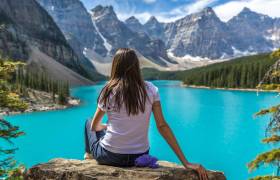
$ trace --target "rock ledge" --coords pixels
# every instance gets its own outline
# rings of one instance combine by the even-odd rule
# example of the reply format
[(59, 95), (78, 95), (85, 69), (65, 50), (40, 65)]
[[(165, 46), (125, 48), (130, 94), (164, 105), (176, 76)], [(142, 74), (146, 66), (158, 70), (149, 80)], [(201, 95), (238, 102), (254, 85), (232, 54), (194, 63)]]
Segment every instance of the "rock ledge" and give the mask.
[[(156, 169), (144, 168), (130, 167), (132, 168), (123, 168), (108, 166), (100, 165), (99, 166), (95, 160), (83, 160), (85, 161), (77, 160), (57, 159), (53, 159), (47, 163), (41, 164), (34, 166), (28, 170), (25, 176), (25, 179), (30, 180), (70, 180), (109, 180), (122, 179), (133, 180), (131, 179), (144, 180), (152, 179), (161, 180), (199, 180), (197, 174), (192, 170), (185, 170), (183, 167), (176, 164), (164, 161), (159, 161), (160, 168)], [(226, 180), (226, 178), (222, 172), (208, 171), (209, 180)]]

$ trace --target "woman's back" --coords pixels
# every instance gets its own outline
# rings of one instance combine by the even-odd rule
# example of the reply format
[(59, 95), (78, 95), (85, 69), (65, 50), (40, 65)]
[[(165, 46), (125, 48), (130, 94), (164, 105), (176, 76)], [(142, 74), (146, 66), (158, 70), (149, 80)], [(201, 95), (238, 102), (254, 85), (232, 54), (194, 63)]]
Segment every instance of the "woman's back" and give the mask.
[[(157, 127), (160, 133), (166, 140), (186, 168), (190, 168), (198, 171), (201, 180), (208, 179), (205, 169), (201, 165), (189, 163), (186, 159), (182, 151), (179, 146), (175, 137), (163, 116), (161, 105), (159, 99), (158, 89), (152, 83), (144, 81), (141, 75), (139, 60), (136, 54), (133, 50), (126, 48), (121, 48), (116, 53), (113, 60), (110, 79), (101, 92), (98, 99), (98, 107), (92, 121), (87, 121), (85, 128), (85, 142), (86, 158), (91, 153), (99, 163), (117, 166), (133, 166), (136, 159), (149, 152), (148, 130), (151, 113), (153, 111)], [(108, 116), (108, 125), (101, 124), (102, 118), (106, 112)]]
[(124, 104), (123, 103), (119, 110), (115, 108), (114, 95), (111, 95), (108, 105), (105, 108), (104, 103), (99, 102), (98, 107), (107, 113), (108, 117), (107, 131), (104, 137), (100, 142), (103, 147), (110, 151), (115, 153), (126, 154), (134, 154), (146, 152), (149, 149), (148, 134), (149, 125), (153, 102), (159, 101), (158, 88), (150, 82), (145, 82), (146, 91), (148, 96), (145, 105), (145, 111), (143, 112), (140, 111), (137, 115), (129, 115)]

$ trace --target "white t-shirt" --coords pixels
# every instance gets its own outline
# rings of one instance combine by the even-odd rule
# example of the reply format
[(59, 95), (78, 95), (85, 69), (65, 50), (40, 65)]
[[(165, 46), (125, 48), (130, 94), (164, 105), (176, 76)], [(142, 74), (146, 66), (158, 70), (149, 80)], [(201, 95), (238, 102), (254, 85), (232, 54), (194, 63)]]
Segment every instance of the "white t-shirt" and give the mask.
[(99, 144), (107, 150), (114, 153), (125, 154), (135, 154), (142, 153), (146, 152), (149, 148), (148, 133), (150, 118), (152, 110), (152, 105), (155, 101), (159, 101), (160, 99), (157, 87), (150, 82), (145, 81), (146, 88), (149, 99), (146, 100), (145, 110), (143, 114), (141, 111), (136, 115), (128, 115), (124, 103), (119, 110), (114, 110), (114, 106), (113, 95), (110, 96), (109, 104), (108, 107), (104, 107), (104, 104), (100, 102), (98, 103), (98, 107), (102, 110), (106, 112), (108, 116), (107, 130), (105, 136), (101, 140)]

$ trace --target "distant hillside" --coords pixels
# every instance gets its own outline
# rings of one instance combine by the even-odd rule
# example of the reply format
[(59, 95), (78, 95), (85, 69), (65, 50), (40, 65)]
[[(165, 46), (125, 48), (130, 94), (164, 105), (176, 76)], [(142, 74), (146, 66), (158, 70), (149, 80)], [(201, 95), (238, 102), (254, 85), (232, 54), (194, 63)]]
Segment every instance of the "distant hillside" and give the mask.
[(230, 88), (255, 88), (264, 76), (264, 74), (268, 71), (269, 67), (275, 63), (277, 59), (275, 58), (271, 58), (269, 54), (259, 54), (261, 55), (256, 55), (239, 58), (224, 62), (214, 64), (189, 70), (176, 72), (163, 72), (155, 70), (149, 69), (143, 69), (143, 72), (145, 79), (161, 79), (182, 80), (185, 84), (189, 85), (202, 86), (217, 87)]

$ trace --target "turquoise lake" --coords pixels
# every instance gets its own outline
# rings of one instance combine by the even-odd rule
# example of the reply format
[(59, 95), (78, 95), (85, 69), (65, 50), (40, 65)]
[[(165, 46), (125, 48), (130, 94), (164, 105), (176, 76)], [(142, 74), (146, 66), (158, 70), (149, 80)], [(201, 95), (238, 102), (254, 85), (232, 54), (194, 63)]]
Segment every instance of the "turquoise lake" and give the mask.
[[(218, 90), (196, 89), (181, 87), (179, 81), (152, 81), (159, 89), (160, 95), (165, 117), (176, 136), (188, 160), (192, 162), (202, 163), (206, 168), (223, 171), (229, 180), (239, 180), (246, 179), (257, 174), (262, 174), (272, 172), (270, 168), (259, 170), (253, 173), (248, 173), (246, 165), (251, 160), (259, 153), (272, 148), (272, 146), (268, 146), (261, 143), (269, 117), (253, 119), (253, 114), (263, 108), (280, 103), (276, 93), (265, 93), (247, 92)], [(96, 108), (96, 99), (103, 85), (102, 83), (89, 87), (83, 87), (72, 89), (72, 95), (81, 99), (83, 103), (80, 106), (63, 110), (47, 112), (40, 112), (30, 113), (6, 117), (9, 121), (19, 126), (27, 134), (15, 140), (15, 146), (19, 148), (15, 155), (17, 161), (24, 164), (29, 167), (38, 163), (45, 162), (53, 158), (61, 157), (66, 158), (82, 159), (84, 152), (84, 143), (83, 134), (84, 122), (93, 115)], [(150, 153), (160, 159), (179, 163), (177, 158), (157, 131), (154, 120), (152, 117), (149, 135), (151, 148)]]

